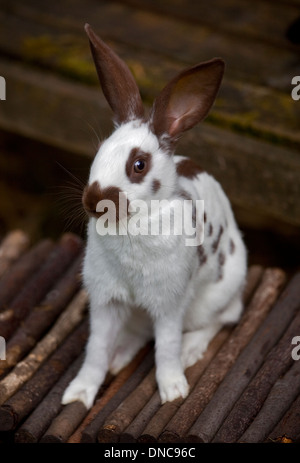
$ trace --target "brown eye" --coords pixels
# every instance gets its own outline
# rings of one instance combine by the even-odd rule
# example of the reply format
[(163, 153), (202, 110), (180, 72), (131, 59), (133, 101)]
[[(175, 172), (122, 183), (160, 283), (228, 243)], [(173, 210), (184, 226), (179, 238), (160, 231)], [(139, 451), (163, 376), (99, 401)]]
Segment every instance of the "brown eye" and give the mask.
[(142, 173), (145, 168), (145, 161), (141, 159), (139, 159), (135, 161), (134, 166), (134, 171), (137, 173)]

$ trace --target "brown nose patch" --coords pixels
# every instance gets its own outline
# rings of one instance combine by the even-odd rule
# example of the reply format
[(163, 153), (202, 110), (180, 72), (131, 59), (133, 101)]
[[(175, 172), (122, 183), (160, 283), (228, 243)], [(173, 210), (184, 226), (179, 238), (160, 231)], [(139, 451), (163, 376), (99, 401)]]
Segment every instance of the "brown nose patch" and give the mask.
[(88, 215), (92, 217), (98, 218), (105, 213), (107, 209), (102, 210), (104, 211), (97, 211), (97, 206), (100, 201), (105, 200), (110, 201), (115, 204), (116, 218), (116, 222), (125, 214), (127, 214), (128, 210), (129, 203), (127, 199), (121, 202), (121, 206), (125, 205), (125, 209), (123, 206), (120, 211), (120, 194), (126, 196), (118, 187), (112, 186), (102, 189), (97, 181), (94, 181), (91, 185), (87, 185), (84, 189), (82, 199), (83, 206)]

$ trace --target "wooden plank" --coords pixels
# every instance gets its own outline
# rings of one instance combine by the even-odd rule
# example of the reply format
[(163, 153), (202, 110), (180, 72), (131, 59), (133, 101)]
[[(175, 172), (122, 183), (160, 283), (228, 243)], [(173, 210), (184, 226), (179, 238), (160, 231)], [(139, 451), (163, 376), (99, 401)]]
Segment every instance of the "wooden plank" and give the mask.
[(1, 242), (0, 247), (0, 279), (6, 271), (26, 252), (30, 244), (30, 240), (27, 234), (21, 230), (13, 230), (7, 234)]
[[(277, 87), (279, 79), (291, 72), (295, 76), (299, 67), (299, 60), (296, 53), (291, 50), (281, 49), (280, 47), (262, 43), (259, 39), (253, 39), (245, 37), (239, 40), (229, 34), (219, 31), (215, 24), (213, 28), (197, 24), (186, 23), (181, 20), (129, 7), (121, 3), (92, 0), (88, 0), (83, 4), (78, 0), (73, 0), (71, 9), (66, 1), (59, 4), (46, 3), (41, 11), (39, 0), (30, 0), (25, 4), (19, 0), (10, 5), (9, 9), (14, 15), (29, 19), (44, 26), (55, 25), (56, 33), (62, 32), (81, 31), (84, 21), (90, 22), (97, 31), (101, 31), (102, 37), (125, 43), (132, 47), (154, 52), (157, 56), (163, 55), (184, 63), (191, 64), (217, 56), (223, 56), (228, 65), (228, 73), (232, 76), (244, 78), (248, 81), (269, 85), (273, 81), (276, 74)], [(0, 40), (6, 33), (2, 32)]]
[(255, 376), (262, 365), (267, 355), (278, 342), (289, 326), (295, 315), (299, 311), (300, 277), (300, 273), (296, 273), (290, 281), (267, 317), (239, 356), (230, 370), (197, 420), (189, 431), (190, 438), (198, 441), (207, 442), (211, 442), (234, 405), (250, 382)]
[(9, 306), (2, 314), (3, 318), (0, 322), (0, 332), (7, 340), (12, 336), (14, 332), (20, 325), (23, 320), (30, 312), (33, 308), (41, 302), (48, 292), (53, 287), (75, 258), (82, 249), (82, 242), (80, 238), (67, 232), (60, 240), (49, 254), (46, 261), (30, 279), (28, 282), (15, 297), (11, 302)]
[(263, 442), (283, 416), (289, 409), (293, 402), (300, 394), (300, 362), (295, 361), (293, 365), (283, 377), (278, 379), (271, 390), (260, 411), (253, 421), (240, 438), (239, 441), (245, 443), (256, 443)]
[[(157, 391), (134, 422), (126, 430), (120, 437), (120, 440), (125, 442), (139, 439), (140, 442), (156, 442), (174, 415), (178, 412), (180, 408), (184, 409), (184, 399), (178, 399), (173, 402), (168, 402), (160, 406), (160, 398)], [(221, 369), (224, 369), (224, 363), (228, 362), (228, 356), (226, 360), (226, 346), (236, 343), (238, 346), (238, 338), (235, 333), (240, 329), (236, 328), (232, 333), (232, 328), (226, 327), (217, 334), (209, 345), (202, 359), (197, 364), (192, 367), (187, 369), (186, 374), (188, 382), (190, 386), (190, 395), (194, 393), (195, 386), (199, 383), (201, 377), (206, 375), (206, 369), (209, 373), (210, 378), (216, 377), (214, 373), (220, 368), (220, 365), (216, 365), (216, 358), (220, 358)], [(253, 294), (260, 282), (264, 270), (258, 266), (253, 266), (248, 269), (247, 281), (244, 292), (244, 304), (248, 305)], [(264, 298), (271, 289), (270, 283), (273, 279), (274, 289), (280, 285), (284, 277), (281, 272), (269, 272), (267, 271), (263, 278)], [(259, 307), (261, 317), (268, 305), (258, 305), (259, 294), (255, 296), (256, 305)], [(254, 319), (252, 318), (252, 330), (255, 325)], [(245, 321), (245, 317), (242, 317), (241, 324)], [(266, 289), (266, 282), (270, 288)], [(234, 355), (233, 351), (228, 355)], [(246, 337), (245, 330), (243, 335)], [(261, 294), (261, 288), (258, 293)], [(250, 310), (248, 306), (247, 312)], [(192, 405), (191, 409), (195, 408)]]
[(186, 134), (180, 142), (177, 152), (182, 152), (194, 159), (206, 170), (218, 179), (229, 196), (235, 204), (245, 207), (250, 211), (260, 212), (278, 219), (283, 218), (292, 224), (300, 223), (300, 205), (299, 200), (300, 188), (299, 173), (300, 165), (299, 153), (295, 150), (291, 150), (252, 138), (232, 133), (223, 129), (215, 127), (209, 124), (202, 124)]
[(0, 407), (0, 431), (6, 431), (13, 430), (32, 412), (63, 374), (64, 372), (81, 353), (87, 340), (88, 332), (88, 322), (86, 318), (67, 338), (57, 349), (51, 356), (38, 370), (33, 377), (29, 380), (11, 397)]
[(46, 361), (49, 356), (54, 353), (58, 346), (78, 325), (86, 314), (87, 294), (82, 288), (74, 297), (63, 313), (59, 317), (53, 326), (42, 339), (38, 342), (27, 356), (17, 364), (13, 370), (0, 381), (0, 406), (11, 397), (37, 372), (42, 363)]
[[(54, 247), (52, 240), (46, 239), (41, 241), (28, 250), (2, 277), (0, 281), (0, 312), (4, 312), (8, 305), (16, 295), (19, 289), (25, 285), (30, 279), (33, 273), (37, 271), (40, 266), (44, 264), (47, 257)], [(1, 320), (2, 314), (0, 317), (0, 322)]]
[[(274, 217), (292, 224), (300, 224), (299, 182), (300, 172), (300, 164), (299, 155), (296, 151), (277, 146), (238, 134), (232, 133), (207, 123), (204, 123), (185, 134), (178, 147), (177, 152), (192, 157), (221, 182), (233, 203)], [(91, 142), (91, 125), (98, 130), (101, 126), (101, 136), (108, 135), (112, 128), (111, 113), (100, 91), (74, 82), (15, 64), (2, 61), (2, 68), (10, 83), (9, 90), (9, 105), (4, 105), (0, 115), (0, 125), (9, 131), (15, 131), (25, 136), (87, 156), (92, 156), (95, 151)], [(22, 116), (26, 106), (26, 119)]]
[[(135, 438), (140, 442), (146, 443), (157, 442), (161, 432), (184, 403), (184, 399), (179, 398), (174, 401), (165, 403), (161, 406), (161, 400), (158, 391), (157, 391), (146, 406), (147, 422), (140, 426), (139, 430), (139, 434), (135, 436), (134, 431), (127, 429), (125, 433), (120, 436), (121, 441), (128, 438), (130, 439)], [(210, 343), (201, 360), (191, 367), (186, 370), (186, 377), (191, 390), (192, 392), (199, 379), (210, 363), (228, 339), (232, 331), (232, 328), (225, 327), (216, 335)], [(151, 407), (149, 411), (148, 405)]]
[(60, 279), (57, 283), (47, 294), (43, 301), (31, 311), (27, 317), (23, 320), (21, 325), (16, 331), (7, 344), (6, 353), (6, 360), (0, 368), (0, 377), (6, 371), (15, 366), (32, 348), (39, 340), (43, 333), (47, 331), (66, 307), (72, 298), (81, 286), (81, 281), (79, 276), (82, 266), (82, 257), (80, 255)]
[(153, 352), (151, 349), (147, 354), (143, 361), (132, 374), (111, 399), (100, 411), (88, 425), (82, 430), (81, 441), (83, 443), (93, 443), (97, 441), (98, 432), (105, 421), (110, 415), (136, 388), (153, 366), (154, 362), (154, 357)]
[(262, 280), (249, 304), (243, 314), (239, 323), (235, 328), (231, 335), (214, 358), (199, 380), (194, 389), (187, 398), (178, 411), (166, 426), (160, 436), (160, 442), (173, 442), (186, 436), (189, 430), (197, 419), (201, 419), (201, 413), (209, 402), (238, 357), (254, 336), (256, 331), (263, 323), (277, 298), (280, 291), (285, 280), (285, 275), (280, 269), (267, 269), (264, 273)]
[(300, 443), (300, 394), (295, 400), (288, 411), (287, 411), (279, 422), (270, 434), (266, 440), (266, 442), (296, 442)]
[(46, 431), (63, 407), (61, 400), (63, 393), (70, 382), (77, 374), (83, 360), (83, 355), (80, 355), (71, 365), (42, 401), (19, 428), (15, 434), (15, 442), (20, 443), (37, 443)]
[[(8, 132), (16, 132), (24, 136), (41, 141), (52, 146), (56, 146), (76, 153), (93, 155), (95, 151), (91, 142), (91, 133), (90, 124), (98, 131), (98, 118), (100, 117), (102, 135), (107, 135), (112, 128), (111, 113), (99, 90), (95, 90), (69, 81), (41, 71), (38, 72), (26, 66), (1, 60), (1, 71), (9, 82), (7, 93), (7, 100), (1, 109), (0, 116), (1, 127)], [(26, 119), (24, 115), (24, 108), (26, 108)]]
[[(215, 106), (208, 121), (224, 127), (225, 131), (205, 124), (187, 135), (191, 142), (188, 149), (188, 138), (184, 137), (182, 153), (196, 158), (221, 181), (233, 203), (296, 225), (300, 223), (299, 204), (299, 153), (295, 150), (283, 150), (271, 143), (258, 143), (249, 137), (246, 144), (244, 134), (250, 134), (276, 143), (300, 146), (300, 132), (298, 128), (300, 105), (291, 99), (290, 77), (298, 68), (298, 60), (292, 51), (284, 52), (276, 47), (262, 44), (257, 52), (256, 41), (243, 42), (244, 49), (255, 51), (251, 57), (247, 56), (247, 67), (241, 60), (241, 56), (231, 56), (235, 64), (229, 62), (224, 83)], [(75, 0), (71, 11), (63, 1), (59, 6), (46, 4), (42, 11), (37, 1), (31, 0), (27, 3), (15, 2), (10, 8), (11, 13), (1, 10), (0, 44), (5, 53), (18, 59), (22, 58), (29, 63), (34, 63), (83, 81), (96, 84), (97, 80), (82, 26), (87, 10), (93, 11), (95, 26), (110, 41), (114, 39), (113, 46), (129, 63), (141, 87), (144, 100), (149, 103), (168, 79), (187, 62), (192, 63), (201, 58), (198, 44), (202, 36), (211, 44), (207, 51), (213, 49), (221, 53), (219, 46), (226, 42), (227, 46), (232, 38), (223, 34), (221, 39), (206, 27), (202, 28), (149, 12), (141, 12), (118, 3), (89, 1), (83, 12), (82, 2)], [(0, 115), (0, 123), (3, 128), (79, 153), (93, 154), (89, 124), (97, 131), (100, 123), (102, 135), (106, 135), (111, 129), (110, 114), (97, 83), (97, 91), (25, 66), (2, 61), (2, 69), (9, 83), (7, 100)], [(171, 39), (165, 49), (164, 26), (170, 32)], [(192, 45), (187, 33), (188, 25), (197, 39)], [(10, 30), (14, 30), (14, 41), (10, 39)], [(27, 107), (26, 118), (22, 117), (24, 108)], [(230, 49), (236, 51), (236, 40)], [(239, 130), (240, 135), (228, 133)], [(177, 38), (182, 35), (183, 44)], [(265, 56), (264, 63), (259, 60)], [(242, 81), (247, 73), (247, 80)]]
[(209, 2), (197, 2), (193, 1), (177, 2), (154, 0), (144, 0), (141, 2), (138, 0), (125, 0), (122, 2), (137, 8), (162, 14), (197, 24), (204, 24), (216, 29), (244, 38), (246, 36), (258, 38), (262, 41), (279, 45), (286, 48), (290, 45), (285, 36), (286, 31), (288, 27), (299, 15), (299, 5), (288, 2), (261, 0), (252, 2), (251, 8), (248, 0), (228, 0), (225, 2), (221, 0), (213, 0)]
[[(241, 439), (243, 434), (261, 409), (271, 390), (276, 381), (288, 371), (294, 361), (291, 355), (291, 340), (300, 332), (300, 310), (294, 318), (284, 334), (277, 344), (271, 350), (268, 354), (263, 364), (255, 376), (237, 401), (216, 435), (213, 442), (236, 442)], [(293, 387), (299, 388), (299, 380), (294, 379), (294, 383)], [(300, 369), (296, 367), (295, 373)], [(280, 398), (283, 402), (284, 397)]]
[[(291, 76), (299, 74), (299, 63), (297, 57), (287, 56), (290, 52), (284, 51), (283, 56), (278, 56), (278, 49), (264, 50), (259, 44), (260, 52), (253, 57), (249, 57), (236, 58), (236, 71), (234, 67), (235, 56), (223, 47), (224, 37), (215, 39), (214, 49), (203, 54), (202, 47), (197, 46), (193, 55), (187, 62), (175, 49), (171, 57), (164, 49), (164, 43), (157, 43), (157, 48), (151, 49), (141, 38), (134, 44), (134, 36), (127, 47), (122, 45), (125, 35), (127, 40), (131, 32), (123, 35), (118, 32), (114, 38), (113, 48), (128, 62), (139, 84), (145, 102), (151, 102), (165, 84), (173, 75), (184, 67), (220, 54), (227, 62), (225, 78), (218, 99), (210, 117), (216, 123), (225, 125), (234, 130), (244, 131), (274, 141), (300, 145), (299, 123), (300, 115), (300, 106), (291, 97)], [(34, 10), (30, 11), (29, 18), (23, 18), (0, 11), (0, 19), (3, 26), (0, 32), (0, 44), (6, 53), (30, 63), (40, 64), (70, 77), (90, 83), (97, 83), (96, 77), (85, 35), (82, 28), (83, 24), (76, 17), (67, 30), (52, 24), (50, 20), (35, 21)], [(103, 4), (101, 15), (108, 15), (107, 21), (111, 25), (118, 22), (119, 12), (111, 11)], [(110, 33), (111, 29), (104, 28), (102, 23), (96, 29), (106, 39), (111, 37)], [(131, 11), (124, 10), (128, 23), (138, 21)], [(258, 45), (244, 43), (244, 51), (250, 49), (256, 49)], [(11, 42), (9, 33), (12, 29), (16, 31), (14, 41)], [(186, 43), (186, 52), (190, 52), (191, 44)], [(285, 65), (280, 72), (281, 61), (285, 59)], [(274, 54), (274, 64), (268, 62)], [(173, 24), (174, 32), (180, 26)], [(184, 34), (188, 33), (184, 30), (175, 33)], [(233, 44), (228, 44), (229, 49), (233, 50)], [(257, 56), (261, 57), (261, 61), (257, 62)], [(149, 34), (156, 34), (151, 29)], [(159, 38), (162, 32), (158, 30)], [(199, 42), (200, 36), (194, 42)], [(51, 17), (52, 9), (48, 13)], [(152, 40), (157, 40), (155, 35)], [(156, 18), (159, 23), (160, 17)]]
[(68, 443), (79, 443), (81, 440), (82, 434), (87, 426), (88, 427), (99, 414), (104, 407), (108, 404), (121, 389), (126, 383), (136, 370), (143, 361), (146, 356), (152, 347), (151, 343), (149, 343), (142, 349), (141, 349), (127, 366), (123, 368), (111, 382), (108, 388), (97, 398), (95, 403), (79, 427), (75, 430), (73, 430), (72, 436), (69, 436)]

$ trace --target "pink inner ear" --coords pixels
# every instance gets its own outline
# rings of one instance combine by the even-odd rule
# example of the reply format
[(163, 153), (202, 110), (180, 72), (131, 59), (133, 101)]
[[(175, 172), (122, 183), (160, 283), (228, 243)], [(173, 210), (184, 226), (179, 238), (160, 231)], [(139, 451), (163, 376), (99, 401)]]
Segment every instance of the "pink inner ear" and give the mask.
[(177, 94), (175, 103), (173, 106), (172, 97), (169, 104), (169, 122), (170, 120), (169, 129), (169, 136), (176, 136), (177, 133), (186, 129), (191, 125), (193, 125), (198, 122), (198, 116), (201, 111), (201, 106), (198, 102), (197, 108), (195, 107), (197, 99), (197, 95), (192, 94), (186, 95), (185, 94), (181, 95)]
[(214, 101), (222, 79), (224, 68), (224, 62), (217, 58), (210, 61), (205, 62), (184, 71), (176, 77), (165, 87), (157, 98), (154, 106), (153, 117), (153, 125), (155, 132), (158, 136), (164, 133), (175, 139), (183, 132), (191, 128), (206, 117)]

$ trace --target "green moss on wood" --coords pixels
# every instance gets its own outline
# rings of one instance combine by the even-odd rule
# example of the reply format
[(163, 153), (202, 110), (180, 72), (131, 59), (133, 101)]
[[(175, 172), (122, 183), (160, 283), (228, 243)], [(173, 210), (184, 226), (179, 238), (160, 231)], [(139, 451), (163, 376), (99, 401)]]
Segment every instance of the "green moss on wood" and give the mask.
[(25, 60), (37, 64), (49, 67), (59, 72), (64, 75), (86, 83), (95, 83), (97, 79), (95, 72), (94, 66), (90, 58), (89, 50), (86, 46), (86, 44), (76, 43), (73, 36), (64, 35), (58, 38), (55, 38), (49, 35), (44, 35), (36, 37), (28, 37), (23, 40), (22, 53)]

